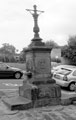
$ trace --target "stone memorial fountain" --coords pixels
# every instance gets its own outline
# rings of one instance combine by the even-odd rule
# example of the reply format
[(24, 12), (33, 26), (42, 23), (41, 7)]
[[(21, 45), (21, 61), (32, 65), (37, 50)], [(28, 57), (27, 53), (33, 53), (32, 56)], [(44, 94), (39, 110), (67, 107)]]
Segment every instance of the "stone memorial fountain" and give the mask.
[(26, 65), (27, 79), (23, 81), (23, 85), (19, 87), (19, 96), (11, 98), (7, 98), (3, 100), (6, 105), (12, 110), (20, 110), (32, 108), (45, 106), (47, 105), (51, 106), (52, 105), (59, 105), (61, 100), (61, 90), (59, 86), (57, 84), (56, 86), (55, 80), (52, 79), (51, 70), (51, 61), (50, 54), (52, 49), (51, 47), (47, 47), (43, 41), (42, 43), (42, 40), (39, 35), (39, 30), (40, 32), (38, 25), (38, 18), (41, 13), (43, 13), (43, 11), (37, 10), (37, 6), (35, 4), (34, 6), (34, 10), (29, 9), (25, 9), (28, 11), (32, 14), (34, 21), (34, 26), (33, 30), (34, 34), (34, 38), (32, 39), (30, 44), (26, 50), (25, 49), (26, 55)]

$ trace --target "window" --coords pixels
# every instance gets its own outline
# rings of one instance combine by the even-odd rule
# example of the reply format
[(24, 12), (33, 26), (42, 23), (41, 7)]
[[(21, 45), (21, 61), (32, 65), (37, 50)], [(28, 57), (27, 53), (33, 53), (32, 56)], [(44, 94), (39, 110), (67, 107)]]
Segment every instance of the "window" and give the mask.
[(71, 72), (71, 70), (63, 68), (62, 69), (62, 70), (57, 73), (64, 75), (69, 75)]
[(73, 73), (73, 76), (76, 76), (76, 69)]

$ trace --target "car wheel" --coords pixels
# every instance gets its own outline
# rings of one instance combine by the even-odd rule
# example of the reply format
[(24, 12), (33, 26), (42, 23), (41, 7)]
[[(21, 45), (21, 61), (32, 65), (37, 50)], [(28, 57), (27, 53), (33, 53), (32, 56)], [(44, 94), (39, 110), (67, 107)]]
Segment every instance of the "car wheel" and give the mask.
[(74, 83), (70, 83), (69, 88), (70, 91), (74, 91), (75, 89), (75, 83), (73, 82)]
[(20, 79), (21, 77), (21, 73), (17, 72), (14, 74), (15, 79)]

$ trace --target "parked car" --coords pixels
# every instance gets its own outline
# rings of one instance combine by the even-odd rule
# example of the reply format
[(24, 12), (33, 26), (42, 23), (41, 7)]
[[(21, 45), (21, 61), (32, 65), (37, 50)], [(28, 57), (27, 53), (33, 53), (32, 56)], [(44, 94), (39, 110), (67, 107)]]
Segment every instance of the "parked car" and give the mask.
[(66, 65), (60, 65), (53, 67), (51, 71), (52, 74), (56, 72), (57, 72), (63, 68), (66, 68), (68, 66)]
[(6, 64), (2, 62), (0, 62), (0, 78), (11, 78), (20, 79), (23, 75), (23, 71), (21, 69), (9, 66)]
[(59, 66), (59, 67), (60, 68), (56, 67), (59, 68), (54, 71), (53, 72), (53, 79), (57, 82), (55, 83), (61, 86), (69, 88), (70, 91), (74, 91), (76, 88), (76, 66), (68, 65), (63, 65)]

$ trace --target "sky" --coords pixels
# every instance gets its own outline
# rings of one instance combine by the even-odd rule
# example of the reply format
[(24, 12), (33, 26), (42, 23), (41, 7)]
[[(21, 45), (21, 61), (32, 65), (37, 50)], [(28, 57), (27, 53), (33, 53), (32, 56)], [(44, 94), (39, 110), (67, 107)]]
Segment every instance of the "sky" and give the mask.
[(76, 35), (76, 0), (0, 0), (0, 47), (2, 47), (2, 44), (5, 43), (10, 43), (8, 44), (13, 45), (20, 51), (22, 51), (23, 48), (28, 46), (30, 43), (34, 35), (33, 31), (34, 23), (32, 15), (31, 16), (30, 12), (26, 11), (26, 9), (33, 9), (33, 5), (37, 4), (37, 9), (40, 10), (44, 11), (44, 13), (40, 14), (39, 18), (38, 19), (38, 24), (40, 28), (40, 33), (39, 31), (40, 36), (43, 40), (43, 42), (49, 41), (50, 40), (54, 40), (57, 44), (62, 45), (68, 44), (67, 43), (67, 39), (68, 41), (69, 36)]

